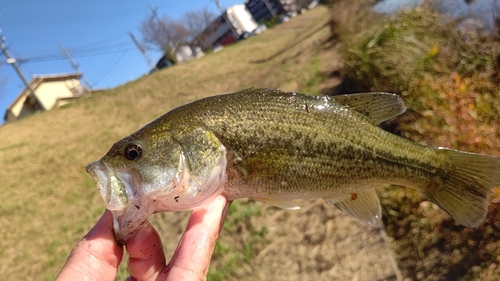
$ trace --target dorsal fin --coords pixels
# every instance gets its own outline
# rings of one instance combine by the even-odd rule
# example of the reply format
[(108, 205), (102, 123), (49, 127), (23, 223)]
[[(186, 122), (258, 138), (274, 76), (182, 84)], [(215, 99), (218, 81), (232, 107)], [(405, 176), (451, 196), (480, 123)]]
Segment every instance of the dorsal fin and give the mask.
[(327, 204), (333, 205), (340, 209), (340, 210), (361, 221), (367, 223), (371, 225), (375, 225), (381, 217), (381, 208), (380, 204), (379, 199), (374, 188), (370, 188), (359, 192), (350, 194), (338, 197), (332, 198), (324, 198)]
[(335, 102), (350, 108), (368, 117), (374, 124), (378, 124), (386, 120), (405, 112), (406, 108), (402, 99), (397, 95), (392, 93), (374, 92), (364, 93), (350, 94), (335, 96), (332, 98)]

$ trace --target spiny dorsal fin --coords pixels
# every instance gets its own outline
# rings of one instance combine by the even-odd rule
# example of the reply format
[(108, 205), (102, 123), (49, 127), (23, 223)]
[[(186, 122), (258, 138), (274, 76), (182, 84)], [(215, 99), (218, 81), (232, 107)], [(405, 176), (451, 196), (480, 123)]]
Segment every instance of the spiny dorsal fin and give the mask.
[(371, 225), (375, 225), (381, 217), (381, 208), (380, 204), (379, 199), (374, 188), (369, 188), (371, 189), (364, 190), (360, 192), (354, 193), (339, 197), (331, 198), (324, 198), (327, 204), (336, 206), (338, 208), (342, 211), (359, 220), (363, 222)]
[(402, 99), (397, 95), (392, 93), (372, 92), (370, 93), (364, 93), (350, 94), (335, 96), (332, 98), (335, 102), (348, 107), (368, 117), (374, 124), (378, 124), (393, 117), (401, 114), (405, 112), (406, 108)]

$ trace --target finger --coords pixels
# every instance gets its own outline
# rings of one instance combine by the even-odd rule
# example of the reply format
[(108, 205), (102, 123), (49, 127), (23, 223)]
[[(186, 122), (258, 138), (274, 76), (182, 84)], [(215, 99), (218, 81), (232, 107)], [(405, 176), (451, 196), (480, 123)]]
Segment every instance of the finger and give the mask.
[(193, 210), (191, 215), (185, 232), (182, 237), (180, 242), (169, 264), (163, 274), (166, 280), (201, 280), (205, 279), (208, 269), (212, 253), (221, 228), (222, 223), (224, 219), (226, 207), (226, 200), (224, 196), (218, 196), (213, 202), (205, 206)]
[(113, 229), (113, 217), (111, 212), (107, 210), (105, 212), (96, 224), (90, 231), (75, 247), (72, 251), (66, 263), (55, 280), (114, 280), (116, 276), (118, 267), (122, 259), (123, 253), (123, 249), (115, 241)]
[(126, 249), (130, 256), (128, 263), (130, 275), (137, 280), (157, 280), (159, 276), (165, 267), (166, 263), (164, 254), (160, 238), (158, 234), (148, 221), (146, 221), (135, 235), (126, 242)]

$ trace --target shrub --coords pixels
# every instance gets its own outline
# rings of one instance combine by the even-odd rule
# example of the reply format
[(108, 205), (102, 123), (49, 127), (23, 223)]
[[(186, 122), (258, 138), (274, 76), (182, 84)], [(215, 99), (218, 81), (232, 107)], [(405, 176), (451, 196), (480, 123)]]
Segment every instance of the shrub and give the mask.
[[(358, 89), (395, 92), (402, 95), (410, 111), (398, 119), (397, 132), (405, 137), (426, 145), (446, 147), (499, 156), (500, 122), (500, 91), (497, 58), (500, 46), (494, 39), (475, 29), (461, 29), (457, 20), (446, 18), (426, 7), (422, 7), (392, 16), (374, 15), (369, 9), (370, 5), (345, 2), (333, 5), (332, 20), (340, 45), (339, 49), (345, 64), (342, 74)], [(499, 263), (500, 246), (498, 242), (500, 192), (496, 191), (492, 196), (490, 210), (486, 222), (477, 228), (465, 228), (457, 225), (441, 211), (436, 211), (415, 192), (402, 192), (398, 189), (391, 188), (382, 193), (386, 230), (395, 240), (394, 244), (402, 272), (413, 280), (454, 280), (462, 278), (470, 280), (500, 276)]]

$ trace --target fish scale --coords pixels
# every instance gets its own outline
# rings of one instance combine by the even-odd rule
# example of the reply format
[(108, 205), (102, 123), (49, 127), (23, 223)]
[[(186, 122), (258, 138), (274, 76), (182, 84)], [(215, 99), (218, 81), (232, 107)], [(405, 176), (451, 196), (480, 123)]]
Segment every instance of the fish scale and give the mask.
[[(397, 141), (407, 148), (415, 144), (387, 133), (372, 125), (369, 120), (353, 111), (349, 111), (344, 107), (334, 104), (327, 106), (337, 115), (336, 119), (322, 112), (318, 112), (316, 106), (324, 104), (324, 99), (308, 96), (298, 97), (290, 93), (289, 98), (277, 97), (271, 103), (266, 95), (249, 93), (226, 100), (222, 104), (220, 100), (199, 104), (199, 108), (190, 108), (185, 112), (194, 112), (211, 111), (211, 120), (203, 120), (203, 124), (210, 130), (215, 133), (224, 145), (242, 157), (261, 154), (258, 163), (269, 161), (268, 170), (255, 176), (249, 173), (249, 187), (259, 187), (255, 194), (246, 193), (245, 196), (253, 197), (260, 196), (273, 196), (277, 190), (281, 190), (280, 182), (291, 177), (297, 178), (289, 188), (295, 188), (288, 192), (304, 198), (302, 192), (316, 190), (321, 193), (328, 192), (334, 187), (341, 191), (353, 189), (362, 185), (362, 180), (378, 178), (372, 185), (385, 184), (395, 177), (405, 175), (413, 177), (414, 173), (407, 173), (406, 169), (394, 154), (399, 151), (387, 147), (374, 145), (375, 140), (381, 143)], [(370, 165), (359, 166), (358, 161), (373, 161), (380, 162), (381, 158), (373, 155), (384, 156), (395, 164), (370, 168)], [(279, 165), (267, 155), (261, 152), (266, 151), (284, 151), (283, 156), (289, 156), (283, 162), (289, 165)], [(226, 113), (225, 103), (232, 104), (237, 102), (242, 105), (238, 113), (231, 109), (231, 114)], [(377, 137), (370, 139), (358, 137), (360, 133), (371, 134)], [(237, 180), (238, 184), (230, 183), (234, 179), (229, 178), (228, 186), (238, 188), (241, 181)], [(220, 127), (221, 119), (236, 126)], [(345, 173), (344, 167), (359, 167), (351, 173)], [(196, 115), (189, 115), (188, 124), (198, 119)], [(352, 174), (362, 174), (364, 178), (353, 179)], [(310, 160), (297, 161), (297, 158), (309, 156)], [(414, 156), (420, 158), (423, 145)], [(226, 190), (226, 194), (232, 199), (230, 190)], [(404, 153), (408, 161), (408, 149)], [(276, 175), (270, 181), (269, 174)], [(240, 133), (231, 133), (233, 128)], [(280, 196), (287, 192), (282, 190)], [(356, 130), (360, 125), (365, 127)], [(421, 165), (429, 166), (429, 162)], [(403, 166), (405, 171), (399, 172)], [(372, 187), (365, 184), (364, 188)], [(313, 192), (310, 196), (317, 197)], [(314, 167), (309, 164), (319, 164)], [(304, 176), (308, 181), (303, 182)], [(310, 162), (322, 159), (323, 161)], [(331, 163), (333, 158), (336, 164)], [(302, 104), (308, 104), (307, 108)], [(318, 173), (324, 176), (318, 177)]]
[(381, 216), (380, 203), (374, 188), (386, 184), (404, 185), (418, 190), (451, 215), (458, 223), (474, 227), (483, 221), (488, 209), (487, 195), (500, 183), (500, 159), (492, 157), (447, 149), (426, 147), (382, 130), (377, 124), (404, 112), (406, 108), (398, 95), (386, 93), (364, 93), (331, 97), (317, 97), (284, 91), (264, 89), (249, 89), (240, 92), (205, 98), (174, 109), (115, 144), (103, 158), (88, 165), (87, 170), (93, 177), (108, 207), (114, 214), (115, 233), (119, 242), (125, 242), (153, 212), (189, 210), (209, 202), (222, 193), (229, 200), (247, 197), (286, 209), (300, 208), (292, 199), (309, 198), (321, 198), (357, 219), (374, 225)]

